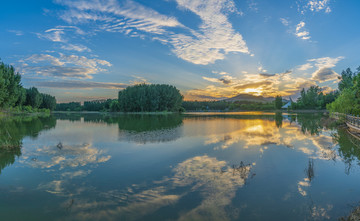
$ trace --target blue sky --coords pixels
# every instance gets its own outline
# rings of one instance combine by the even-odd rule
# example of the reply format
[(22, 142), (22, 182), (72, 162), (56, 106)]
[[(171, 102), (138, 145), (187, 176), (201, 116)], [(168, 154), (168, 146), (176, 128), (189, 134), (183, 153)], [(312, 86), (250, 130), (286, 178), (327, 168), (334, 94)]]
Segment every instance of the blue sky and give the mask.
[(2, 12), (0, 16), (0, 57), (3, 62), (13, 65), (22, 75), (24, 87), (36, 86), (42, 92), (56, 96), (58, 102), (79, 101), (117, 97), (117, 92), (127, 86), (139, 83), (162, 83), (175, 85), (187, 99), (219, 99), (245, 93), (270, 97), (278, 95), (296, 97), (301, 88), (319, 84), (325, 92), (336, 89), (339, 73), (348, 67), (354, 69), (360, 65), (358, 54), (360, 50), (360, 30), (357, 26), (360, 20), (360, 2), (355, 0), (344, 1), (336, 0), (300, 0), (296, 1), (272, 0), (116, 0), (46, 0), (28, 1), (27, 0), (2, 1)]

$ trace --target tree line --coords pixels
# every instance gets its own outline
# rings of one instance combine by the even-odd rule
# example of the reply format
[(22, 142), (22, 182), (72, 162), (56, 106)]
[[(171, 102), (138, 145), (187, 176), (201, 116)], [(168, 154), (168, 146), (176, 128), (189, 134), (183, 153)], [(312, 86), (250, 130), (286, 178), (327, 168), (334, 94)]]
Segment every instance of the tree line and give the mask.
[(39, 109), (39, 108), (44, 109), (54, 110), (56, 106), (56, 101), (55, 97), (48, 94), (44, 94), (39, 92), (37, 88), (33, 87), (27, 89), (22, 86), (21, 81), (21, 75), (15, 71), (14, 67), (10, 65), (7, 65), (0, 61), (0, 109), (12, 108), (16, 108), (19, 110), (31, 111)]
[(306, 89), (303, 88), (300, 93), (300, 97), (299, 97), (296, 102), (291, 103), (291, 109), (305, 109), (318, 110), (322, 110), (326, 109), (326, 105), (334, 101), (339, 95), (339, 91), (335, 90), (327, 94), (325, 94), (319, 86), (311, 86), (310, 88)]
[(174, 86), (163, 84), (138, 84), (140, 85), (129, 86), (118, 93), (118, 99), (113, 99), (89, 101), (85, 101), (83, 105), (79, 102), (62, 103), (56, 105), (56, 111), (100, 111), (123, 112), (154, 112), (163, 111), (178, 112), (183, 109), (181, 105), (183, 101), (183, 97), (178, 89)]
[(230, 111), (251, 110), (273, 110), (275, 109), (275, 105), (274, 101), (270, 102), (266, 102), (244, 101), (233, 101), (235, 102), (229, 101), (200, 101), (194, 100), (196, 101), (184, 101), (182, 105), (183, 108), (187, 111)]
[(102, 100), (84, 101), (83, 105), (79, 102), (60, 103), (56, 104), (56, 111), (110, 111), (114, 112), (118, 111), (117, 109), (113, 108), (113, 104), (114, 102), (118, 103), (116, 99), (108, 99), (106, 100)]

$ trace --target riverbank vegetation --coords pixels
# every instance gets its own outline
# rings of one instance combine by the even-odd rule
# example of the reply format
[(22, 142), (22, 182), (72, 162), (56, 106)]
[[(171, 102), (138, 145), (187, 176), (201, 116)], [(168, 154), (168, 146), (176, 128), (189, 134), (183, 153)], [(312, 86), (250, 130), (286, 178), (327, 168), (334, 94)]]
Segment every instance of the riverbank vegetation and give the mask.
[(21, 81), (21, 75), (15, 72), (15, 68), (10, 65), (7, 65), (0, 61), (0, 111), (11, 112), (11, 113), (18, 112), (43, 112), (54, 110), (56, 105), (56, 100), (53, 96), (46, 94), (41, 93), (34, 87), (27, 89), (22, 86)]
[(347, 70), (342, 71), (340, 81), (338, 85), (339, 92), (340, 94), (335, 101), (327, 105), (327, 109), (331, 112), (336, 112), (356, 115), (360, 115), (360, 67), (358, 67), (355, 72), (352, 72), (350, 68), (345, 69)]
[(236, 101), (232, 102), (228, 101), (184, 101), (182, 105), (183, 109), (187, 111), (236, 111), (265, 110), (272, 111), (270, 110), (275, 110), (275, 106), (274, 102), (268, 102), (264, 103), (260, 102), (244, 101)]
[(326, 109), (326, 105), (334, 101), (339, 96), (339, 92), (335, 90), (327, 94), (324, 94), (322, 90), (319, 86), (311, 86), (310, 88), (306, 89), (303, 88), (300, 93), (300, 97), (299, 97), (296, 102), (291, 103), (291, 109), (296, 110), (304, 110), (308, 109), (313, 110), (322, 110)]

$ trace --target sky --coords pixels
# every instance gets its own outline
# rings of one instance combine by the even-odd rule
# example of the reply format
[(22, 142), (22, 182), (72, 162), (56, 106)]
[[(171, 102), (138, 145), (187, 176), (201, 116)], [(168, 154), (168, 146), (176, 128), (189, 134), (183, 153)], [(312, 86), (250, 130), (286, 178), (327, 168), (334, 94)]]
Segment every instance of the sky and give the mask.
[(40, 0), (33, 1), (23, 0), (4, 0), (1, 5), (0, 22), (0, 58), (4, 63), (13, 65), (21, 75), (24, 87), (36, 86), (40, 92), (56, 96), (58, 102), (78, 101), (116, 98), (119, 90), (138, 83), (169, 84), (176, 86), (187, 100), (217, 100), (244, 94), (268, 97), (280, 96), (296, 98), (302, 88), (318, 85), (326, 92), (336, 89), (340, 72), (349, 67), (354, 70), (359, 66), (360, 32), (358, 26), (360, 19), (360, 1), (356, 0), (170, 0)]

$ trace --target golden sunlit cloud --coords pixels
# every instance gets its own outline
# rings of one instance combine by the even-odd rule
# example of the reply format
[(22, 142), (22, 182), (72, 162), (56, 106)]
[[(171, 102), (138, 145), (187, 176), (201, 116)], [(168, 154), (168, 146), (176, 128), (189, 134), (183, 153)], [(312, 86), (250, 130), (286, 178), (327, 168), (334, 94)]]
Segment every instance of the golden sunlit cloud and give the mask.
[[(331, 58), (329, 57), (323, 57), (325, 58), (310, 59), (308, 64), (280, 73), (271, 74), (266, 72), (261, 65), (259, 68), (260, 73), (255, 73), (253, 74), (243, 71), (234, 75), (226, 72), (212, 72), (212, 77), (203, 76), (202, 78), (209, 84), (204, 88), (193, 89), (186, 92), (185, 97), (186, 100), (219, 100), (236, 96), (240, 94), (248, 94), (256, 96), (271, 97), (280, 96), (284, 97), (297, 96), (301, 89), (317, 85), (317, 83), (323, 84), (323, 90), (325, 94), (335, 89), (331, 86), (337, 83), (338, 74), (331, 69), (344, 57)], [(312, 74), (305, 72), (313, 68)]]

